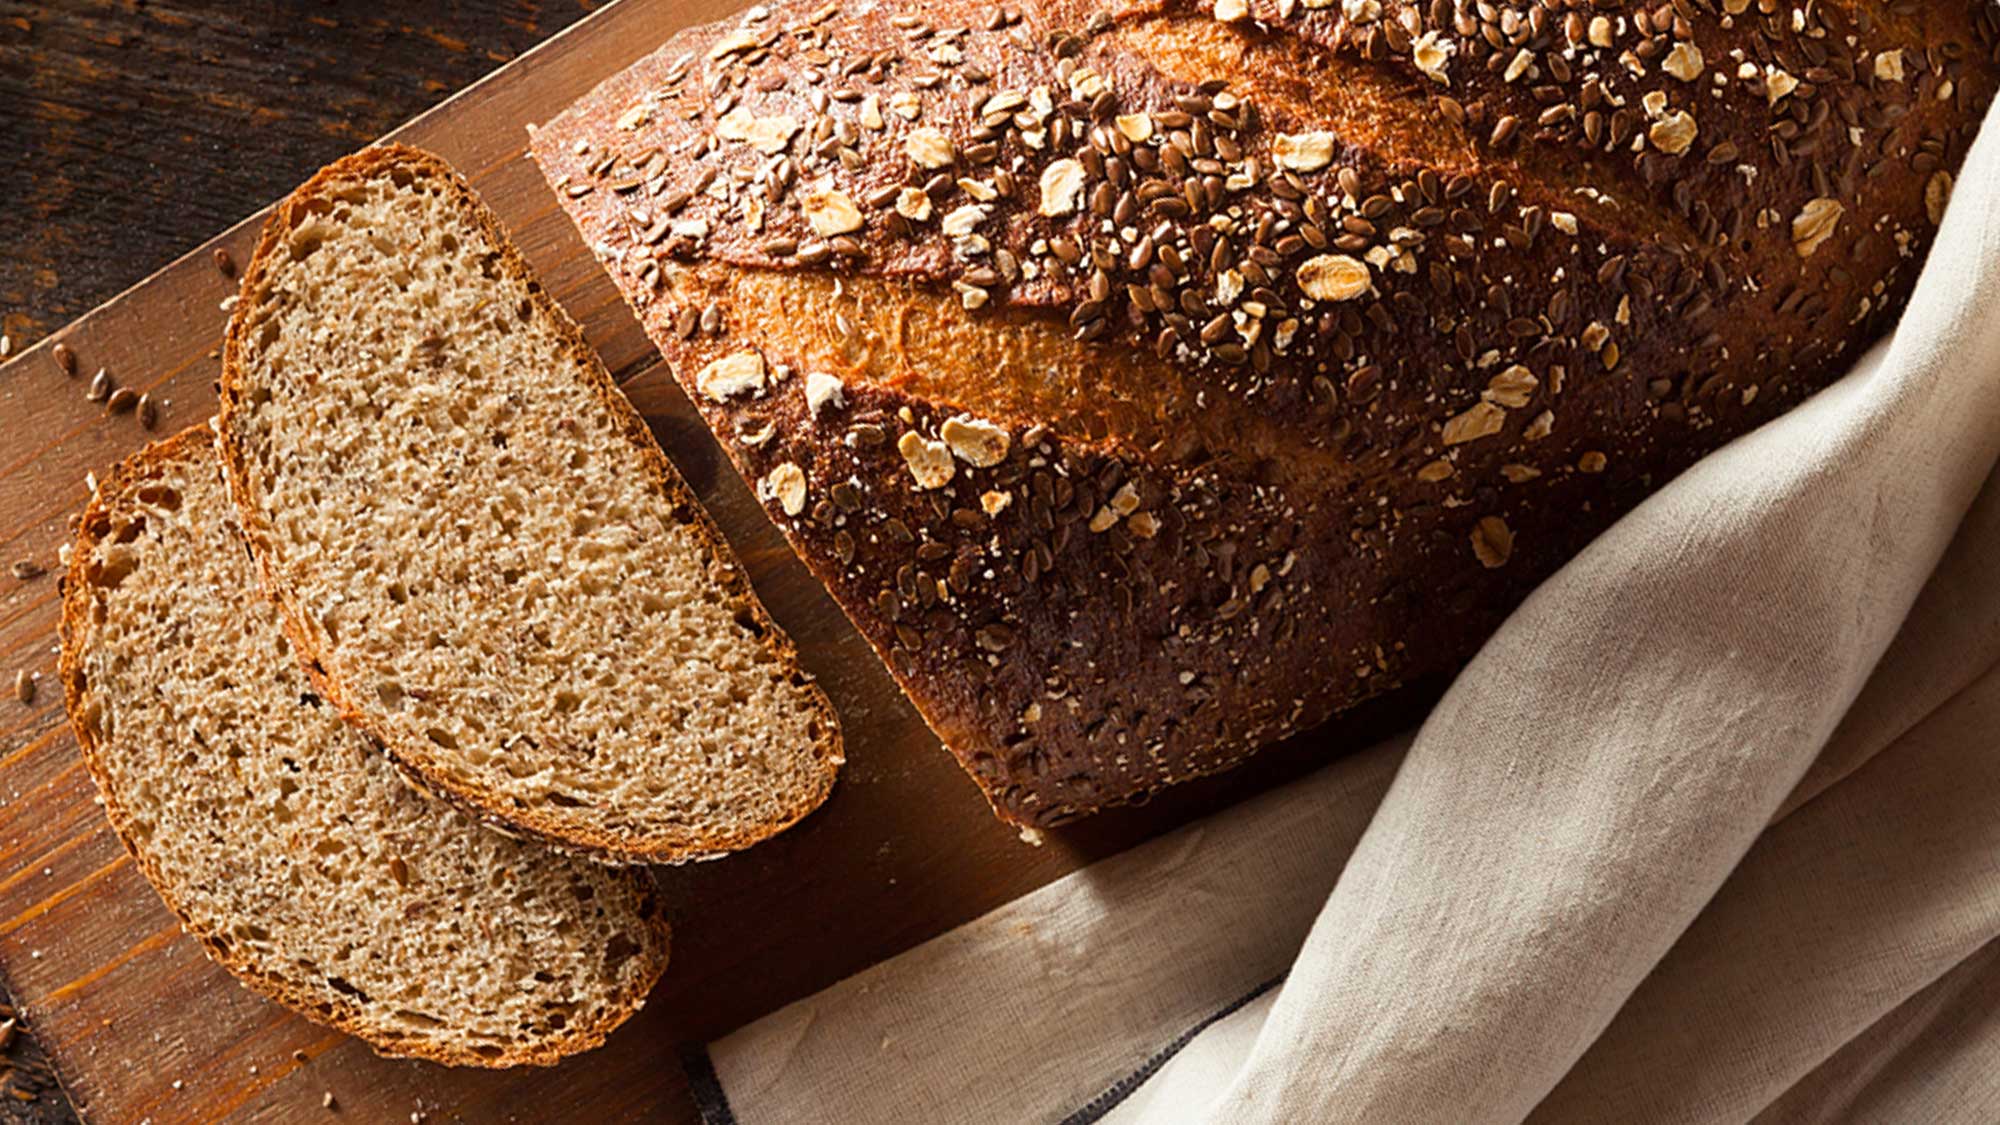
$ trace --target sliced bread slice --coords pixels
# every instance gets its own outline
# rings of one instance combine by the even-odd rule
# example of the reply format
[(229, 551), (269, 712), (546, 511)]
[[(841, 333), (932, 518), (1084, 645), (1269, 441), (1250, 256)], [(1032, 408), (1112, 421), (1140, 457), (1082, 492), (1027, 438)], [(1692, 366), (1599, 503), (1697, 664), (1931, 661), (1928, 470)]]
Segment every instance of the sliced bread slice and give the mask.
[(248, 268), (226, 339), (220, 429), (226, 471), (252, 548), (301, 652), (333, 703), (384, 745), (416, 782), (498, 825), (615, 862), (696, 860), (744, 847), (792, 825), (826, 798), (843, 755), (836, 716), (754, 594), (724, 540), (565, 312), (548, 296), (474, 191), (439, 158), (406, 147), (367, 149), (325, 168), (278, 207)]
[(384, 1054), (487, 1067), (547, 1063), (596, 1045), (641, 1004), (667, 962), (668, 933), (646, 872), (610, 868), (506, 838), (415, 791), (311, 690), (241, 542), (209, 429), (199, 426), (138, 453), (113, 473), (86, 510), (64, 588), (61, 671), (72, 724), (115, 831), (187, 931), (242, 982), (315, 1020), (356, 1035)]

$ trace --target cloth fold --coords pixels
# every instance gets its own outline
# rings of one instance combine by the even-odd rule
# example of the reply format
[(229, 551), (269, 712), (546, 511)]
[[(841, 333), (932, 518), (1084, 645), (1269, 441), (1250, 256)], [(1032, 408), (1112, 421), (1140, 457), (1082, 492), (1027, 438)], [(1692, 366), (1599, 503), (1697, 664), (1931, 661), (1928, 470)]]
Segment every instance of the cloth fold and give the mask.
[[(1967, 1000), (2000, 990), (1999, 760), (1987, 745), (2000, 714), (2000, 491), (1987, 482), (2000, 449), (2000, 130), (1988, 127), (1974, 147), (1910, 307), (1895, 333), (1830, 390), (1701, 462), (1622, 521), (1531, 597), (1464, 671), (1419, 731), (1061, 881), (714, 1043), (711, 1119), (1236, 1121), (1809, 1120), (1830, 1107), (1963, 1108), (2000, 1105), (2000, 1072), (1967, 1044), (2000, 1041)], [(1915, 1080), (1924, 1064), (1950, 1076), (1931, 1087)]]

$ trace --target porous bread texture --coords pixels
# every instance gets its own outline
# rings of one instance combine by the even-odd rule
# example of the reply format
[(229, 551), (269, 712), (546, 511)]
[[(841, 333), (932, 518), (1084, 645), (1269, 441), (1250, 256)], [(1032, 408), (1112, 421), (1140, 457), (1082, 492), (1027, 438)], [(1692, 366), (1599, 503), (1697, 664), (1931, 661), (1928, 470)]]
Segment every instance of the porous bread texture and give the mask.
[(197, 427), (137, 454), (114, 475), (84, 515), (65, 590), (62, 671), (70, 717), (114, 829), (168, 905), (212, 957), (251, 987), (318, 1021), (356, 1035), (382, 1053), (473, 1066), (543, 1065), (596, 1045), (639, 1006), (666, 964), (668, 936), (650, 879), (508, 839), (417, 793), (312, 691), (244, 552), (207, 428)]
[(790, 826), (825, 799), (842, 758), (837, 718), (751, 590), (722, 539), (566, 315), (548, 298), (478, 198), (435, 156), (395, 147), (367, 150), (327, 168), (280, 206), (249, 268), (228, 335), (220, 428), (227, 469), (249, 539), (299, 646), (333, 699), (423, 785), (498, 824), (610, 861), (682, 862), (744, 847)]

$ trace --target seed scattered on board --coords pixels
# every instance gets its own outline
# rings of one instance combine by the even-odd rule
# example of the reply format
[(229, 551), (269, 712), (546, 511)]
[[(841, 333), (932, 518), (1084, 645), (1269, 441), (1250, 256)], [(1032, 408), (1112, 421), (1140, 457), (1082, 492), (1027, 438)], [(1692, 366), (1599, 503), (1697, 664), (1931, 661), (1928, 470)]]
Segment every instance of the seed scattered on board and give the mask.
[(233, 259), (226, 248), (218, 246), (213, 250), (213, 260), (218, 271), (223, 277), (228, 278), (235, 277), (236, 267)]
[(30, 704), (35, 700), (37, 686), (35, 677), (26, 669), (17, 670), (15, 681), (15, 694), (21, 704)]
[(73, 378), (77, 372), (77, 360), (74, 352), (66, 343), (58, 342), (52, 346), (51, 353), (59, 368), (65, 376)]
[(42, 566), (30, 559), (23, 558), (14, 562), (10, 569), (14, 578), (24, 581), (31, 580), (41, 576), (45, 571)]
[(107, 414), (134, 412), (141, 426), (150, 431), (156, 427), (162, 404), (153, 402), (150, 393), (136, 392), (130, 388), (116, 387), (107, 370), (100, 368), (89, 384), (85, 397), (91, 402), (104, 402)]

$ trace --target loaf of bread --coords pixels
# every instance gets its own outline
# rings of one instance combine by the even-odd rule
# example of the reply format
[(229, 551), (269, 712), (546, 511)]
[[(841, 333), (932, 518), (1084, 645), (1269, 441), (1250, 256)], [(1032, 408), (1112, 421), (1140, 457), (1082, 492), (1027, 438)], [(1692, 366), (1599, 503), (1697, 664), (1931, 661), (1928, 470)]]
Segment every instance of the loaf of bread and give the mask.
[(825, 799), (843, 755), (837, 717), (757, 598), (721, 536), (567, 315), (543, 290), (484, 204), (442, 160), (410, 148), (367, 149), (326, 168), (277, 207), (246, 270), (226, 340), (219, 426), (223, 460), (248, 540), (298, 649), (328, 700), (380, 742), (416, 783), (494, 825), (613, 862), (682, 862), (745, 847), (797, 821)]
[(414, 792), (310, 687), (243, 548), (208, 427), (200, 426), (142, 451), (112, 473), (83, 515), (63, 597), (61, 673), (72, 723), (112, 825), (141, 870), (210, 956), (252, 988), (383, 1052), (473, 1066), (545, 1064), (597, 1044), (641, 1004), (666, 963), (668, 938), (649, 875), (616, 870), (505, 838)]
[(781, 0), (682, 34), (533, 133), (532, 149), (550, 184), (768, 510), (1007, 821), (1043, 826), (1232, 764), (1363, 699), (1459, 665), (1532, 587), (1614, 519), (1698, 457), (1822, 387), (1889, 324), (1911, 285), (1996, 79), (1996, 7), (1987, 0), (1652, 0), (1040, 0), (997, 6)]

